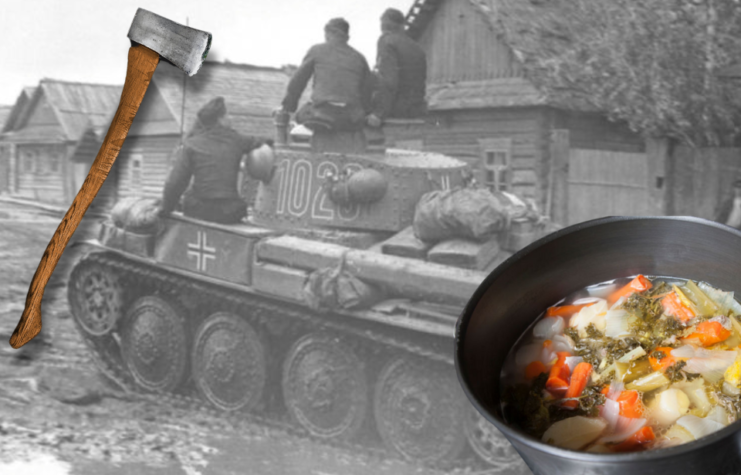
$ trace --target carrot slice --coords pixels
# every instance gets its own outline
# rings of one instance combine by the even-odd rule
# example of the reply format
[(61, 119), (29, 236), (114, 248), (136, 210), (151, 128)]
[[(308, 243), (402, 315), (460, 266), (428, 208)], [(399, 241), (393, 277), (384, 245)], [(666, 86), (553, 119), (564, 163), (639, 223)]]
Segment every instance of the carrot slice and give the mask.
[(612, 447), (612, 450), (616, 452), (626, 452), (639, 450), (646, 444), (656, 439), (652, 428), (649, 426), (645, 426), (639, 430), (624, 441)]
[(678, 295), (674, 291), (661, 300), (662, 305), (666, 314), (679, 318), (683, 322), (689, 321), (696, 316), (693, 310), (682, 303)]
[(622, 297), (627, 297), (636, 292), (642, 292), (650, 289), (653, 285), (647, 278), (642, 275), (638, 275), (629, 283), (608, 297), (608, 303), (612, 304)]
[[(574, 398), (579, 397), (586, 387), (592, 371), (592, 365), (585, 362), (581, 362), (575, 367), (570, 379), (570, 383), (565, 395), (566, 398)], [(564, 402), (563, 407), (572, 408), (576, 408), (578, 405), (578, 401), (574, 400), (569, 400)]]
[(563, 396), (569, 388), (569, 383), (570, 371), (568, 366), (565, 361), (566, 357), (570, 356), (570, 352), (557, 352), (557, 361), (550, 370), (549, 377), (546, 383), (546, 389), (553, 394), (559, 396)]
[(633, 390), (621, 391), (616, 401), (620, 404), (620, 415), (629, 418), (642, 418), (645, 410), (638, 391)]
[(553, 317), (557, 316), (564, 317), (569, 317), (579, 312), (582, 308), (587, 307), (594, 304), (594, 302), (590, 303), (577, 305), (569, 305), (549, 307), (546, 312), (546, 317)]
[(706, 321), (699, 324), (694, 332), (684, 339), (697, 339), (703, 347), (706, 347), (724, 341), (730, 337), (731, 332), (723, 327), (718, 321)]
[(534, 361), (528, 365), (525, 370), (525, 375), (526, 379), (531, 380), (535, 379), (537, 377), (541, 374), (546, 372), (547, 370), (545, 366), (542, 362), (538, 361)]
[[(669, 347), (657, 347), (649, 353), (649, 362), (651, 366), (654, 371), (664, 371), (671, 366), (677, 363), (678, 360), (682, 360), (685, 358), (677, 358), (671, 355), (673, 348)], [(665, 356), (661, 357), (654, 356), (655, 352), (661, 352)]]

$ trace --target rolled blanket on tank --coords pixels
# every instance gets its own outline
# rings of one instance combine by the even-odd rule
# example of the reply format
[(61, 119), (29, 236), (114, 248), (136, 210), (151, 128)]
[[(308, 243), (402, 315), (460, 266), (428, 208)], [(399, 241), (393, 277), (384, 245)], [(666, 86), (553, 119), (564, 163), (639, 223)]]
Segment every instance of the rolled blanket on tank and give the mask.
[(155, 234), (159, 228), (160, 224), (159, 211), (159, 200), (147, 198), (125, 198), (117, 203), (111, 211), (111, 218), (116, 227), (120, 228), (133, 233), (142, 234)]

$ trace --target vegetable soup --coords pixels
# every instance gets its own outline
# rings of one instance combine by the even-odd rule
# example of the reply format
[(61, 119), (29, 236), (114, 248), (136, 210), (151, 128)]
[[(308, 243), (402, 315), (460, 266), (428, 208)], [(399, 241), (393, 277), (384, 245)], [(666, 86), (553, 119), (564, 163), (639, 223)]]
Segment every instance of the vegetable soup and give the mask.
[(509, 353), (502, 374), (502, 401), (504, 417), (508, 423), (549, 444), (568, 449), (600, 453), (630, 452), (668, 447), (695, 440), (721, 429), (741, 416), (741, 307), (732, 294), (702, 282), (673, 278), (651, 278), (640, 275), (590, 286), (549, 307)]

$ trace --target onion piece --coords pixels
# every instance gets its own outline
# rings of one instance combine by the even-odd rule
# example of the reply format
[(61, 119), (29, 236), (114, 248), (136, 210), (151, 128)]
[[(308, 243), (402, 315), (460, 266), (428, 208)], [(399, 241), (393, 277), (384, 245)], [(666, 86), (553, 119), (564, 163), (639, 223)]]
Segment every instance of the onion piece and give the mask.
[(516, 365), (520, 367), (524, 367), (531, 363), (535, 361), (540, 360), (543, 347), (543, 343), (541, 342), (524, 345), (518, 349), (515, 355), (515, 361)]
[[(690, 373), (701, 374), (705, 380), (713, 384), (723, 379), (725, 372), (734, 362), (739, 354), (735, 351), (711, 351), (698, 349), (695, 353), (698, 356), (688, 359), (686, 363), (685, 370)], [(673, 356), (675, 351), (672, 351)]]
[(563, 331), (565, 327), (564, 319), (560, 317), (545, 317), (538, 322), (533, 328), (533, 337), (549, 340)]
[(613, 432), (617, 425), (620, 415), (620, 404), (616, 401), (612, 399), (606, 399), (604, 404), (599, 407), (599, 413), (601, 417), (607, 421), (608, 432)]
[(623, 382), (611, 382), (609, 386), (608, 394), (607, 392), (606, 397), (607, 399), (616, 400), (625, 389)]
[(642, 357), (642, 356), (647, 355), (645, 351), (640, 345), (627, 353), (617, 360), (618, 363), (629, 363), (635, 359)]
[(572, 339), (568, 335), (560, 334), (553, 337), (551, 341), (552, 341), (551, 349), (557, 352), (561, 351), (565, 351), (573, 353), (575, 348), (575, 344)]
[(628, 418), (623, 416), (619, 416), (614, 433), (610, 435), (603, 437), (598, 440), (598, 443), (610, 443), (623, 441), (634, 434), (639, 430), (646, 425), (647, 421), (645, 418)]
[(575, 367), (580, 363), (583, 362), (583, 358), (578, 356), (574, 356), (570, 357), (566, 357), (564, 362), (568, 365), (570, 372), (573, 372)]
[(677, 424), (687, 430), (695, 439), (699, 439), (702, 437), (723, 429), (724, 425), (712, 419), (702, 418), (692, 415), (687, 415), (680, 418), (677, 422)]
[(691, 381), (683, 381), (672, 384), (672, 387), (681, 390), (685, 393), (696, 410), (700, 411), (700, 414), (704, 416), (706, 414), (711, 410), (713, 406), (708, 397), (705, 387), (706, 385), (702, 379), (695, 379)]
[(631, 335), (630, 324), (629, 325), (630, 314), (623, 310), (607, 310), (605, 317), (606, 326), (605, 331), (605, 336), (612, 338), (623, 338)]

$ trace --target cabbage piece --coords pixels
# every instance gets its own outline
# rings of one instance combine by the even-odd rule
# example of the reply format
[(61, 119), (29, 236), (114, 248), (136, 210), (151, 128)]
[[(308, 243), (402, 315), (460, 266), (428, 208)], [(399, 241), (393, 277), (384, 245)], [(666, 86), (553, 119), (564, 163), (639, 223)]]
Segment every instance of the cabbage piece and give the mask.
[(566, 449), (577, 450), (584, 447), (598, 438), (603, 432), (607, 426), (607, 422), (600, 418), (591, 418), (583, 416), (575, 416), (557, 422), (550, 426), (542, 436), (542, 440), (547, 443)]
[(674, 424), (665, 432), (662, 438), (657, 444), (657, 446), (664, 447), (669, 447), (693, 441), (695, 438), (690, 432), (680, 425)]
[(705, 419), (712, 420), (722, 424), (724, 426), (728, 425), (730, 422), (728, 414), (725, 409), (721, 406), (715, 406), (705, 417)]
[(629, 363), (634, 360), (643, 356), (647, 354), (645, 351), (640, 345), (627, 353), (617, 360), (618, 363)]
[(699, 411), (700, 414), (704, 416), (711, 410), (713, 406), (707, 394), (704, 381), (699, 378), (691, 381), (684, 381), (675, 383), (670, 387), (682, 390), (686, 394), (694, 408)]
[(631, 316), (629, 313), (624, 310), (607, 310), (605, 317), (605, 336), (616, 339), (630, 336), (632, 334), (630, 322)]
[(588, 337), (586, 329), (590, 324), (594, 324), (597, 329), (601, 332), (605, 332), (606, 324), (605, 317), (608, 309), (606, 301), (600, 299), (600, 301), (592, 305), (583, 308), (575, 315), (570, 318), (569, 326), (578, 329), (578, 334), (582, 337)]
[(628, 390), (635, 390), (645, 392), (651, 391), (657, 389), (670, 383), (670, 381), (664, 374), (659, 371), (656, 371), (625, 385)]
[(729, 310), (733, 311), (736, 315), (741, 315), (741, 305), (734, 298), (734, 292), (725, 292), (715, 288), (703, 282), (698, 284), (699, 288), (720, 307), (721, 312), (727, 314)]
[(720, 311), (720, 307), (704, 292), (692, 281), (688, 280), (682, 289), (685, 295), (694, 303), (699, 315), (708, 316), (716, 315)]
[(687, 415), (680, 418), (677, 422), (677, 424), (685, 429), (696, 439), (700, 438), (722, 429), (724, 425), (714, 420), (699, 417), (691, 415)]

